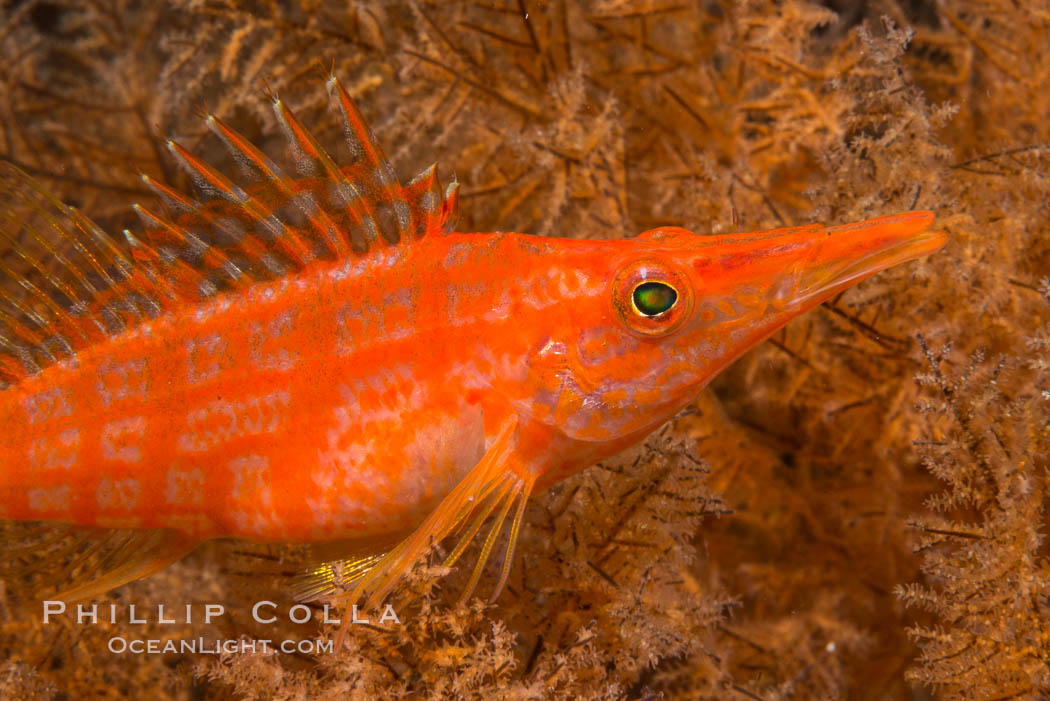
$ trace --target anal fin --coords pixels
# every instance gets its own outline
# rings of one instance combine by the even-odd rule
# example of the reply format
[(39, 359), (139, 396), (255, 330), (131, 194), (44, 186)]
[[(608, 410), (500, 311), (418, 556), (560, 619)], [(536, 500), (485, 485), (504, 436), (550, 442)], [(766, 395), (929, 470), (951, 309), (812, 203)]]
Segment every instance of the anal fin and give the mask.
[(2, 534), (0, 576), (12, 583), (21, 580), (37, 597), (72, 602), (95, 598), (110, 590), (132, 581), (152, 575), (186, 555), (199, 543), (199, 539), (171, 530), (93, 529), (50, 523), (6, 523), (0, 530)]
[(54, 599), (72, 602), (95, 598), (116, 587), (155, 574), (190, 553), (200, 541), (176, 531), (166, 530), (134, 532), (109, 561), (110, 568), (100, 575), (57, 593)]

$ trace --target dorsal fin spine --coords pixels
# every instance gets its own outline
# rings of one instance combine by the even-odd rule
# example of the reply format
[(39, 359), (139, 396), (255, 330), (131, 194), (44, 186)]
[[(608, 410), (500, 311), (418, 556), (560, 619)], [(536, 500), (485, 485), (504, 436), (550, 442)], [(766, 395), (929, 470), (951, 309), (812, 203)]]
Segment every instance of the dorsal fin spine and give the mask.
[[(242, 159), (257, 169), (262, 176), (275, 185), (283, 196), (290, 200), (294, 200), (294, 195), (282, 170), (246, 139), (212, 114), (207, 116), (206, 125), (223, 140), (227, 147), (237, 158)], [(313, 257), (307, 244), (294, 229), (287, 227), (276, 216), (271, 213), (268, 218), (274, 222), (271, 231), (282, 250), (289, 258), (301, 266), (306, 265)], [(323, 235), (326, 229), (315, 217), (307, 215), (308, 220), (316, 232)]]
[(359, 159), (371, 168), (370, 179), (378, 183), (377, 191), (372, 194), (380, 199), (380, 206), (390, 206), (394, 212), (394, 217), (380, 217), (382, 221), (390, 221), (397, 229), (396, 242), (410, 239), (415, 226), (412, 209), (405, 200), (403, 191), (396, 175), (380, 144), (354, 101), (335, 76), (330, 76), (328, 83), (329, 92), (335, 91), (345, 127), (346, 138), (352, 155), (360, 154)]
[[(173, 141), (169, 141), (169, 147), (184, 167), (194, 176), (200, 178), (229, 201), (246, 212), (250, 220), (262, 223), (276, 239), (283, 238), (287, 228), (266, 208), (253, 197), (205, 162), (197, 158)], [(297, 259), (301, 262), (300, 252), (286, 251)]]
[(136, 203), (132, 207), (146, 226), (166, 233), (177, 242), (188, 241), (202, 250), (203, 264), (209, 268), (218, 268), (224, 271), (231, 282), (236, 286), (243, 286), (246, 282), (246, 273), (227, 256), (213, 246), (201, 240), (197, 236)]
[(195, 212), (197, 209), (197, 205), (179, 192), (155, 180), (146, 174), (142, 174), (141, 177), (143, 183), (170, 205), (176, 209), (187, 212)]
[[(147, 185), (184, 214), (191, 215), (202, 220), (210, 219), (207, 215), (201, 211), (200, 204), (187, 198), (178, 192), (154, 180), (143, 174), (142, 179)], [(234, 232), (227, 232), (232, 234), (237, 241), (236, 248), (249, 259), (256, 260), (261, 260), (265, 251), (260, 242), (256, 241), (254, 236), (248, 236)], [(278, 246), (282, 251), (287, 253), (292, 260), (296, 260), (294, 251), (288, 250), (286, 246), (279, 243)], [(218, 229), (223, 230), (225, 226), (220, 222), (215, 222)], [(201, 241), (200, 236), (194, 236), (191, 240)], [(184, 231), (186, 227), (177, 227)], [(180, 160), (180, 164), (186, 162)]]
[(285, 176), (282, 169), (268, 157), (260, 151), (247, 139), (216, 116), (209, 113), (205, 119), (206, 126), (224, 141), (235, 157), (242, 158), (269, 180), (282, 180)]
[[(144, 183), (178, 210), (184, 213), (203, 219), (209, 218), (201, 210), (199, 203), (189, 199), (177, 191), (156, 181), (145, 174), (141, 176)], [(230, 231), (237, 240), (237, 248), (246, 256), (251, 259), (259, 259), (264, 251), (259, 243), (254, 241), (254, 237), (239, 235)], [(218, 222), (218, 228), (223, 229), (223, 225)], [(198, 241), (201, 237), (195, 237)], [(180, 160), (180, 164), (185, 162)]]
[(155, 300), (158, 305), (165, 309), (169, 308), (168, 302), (178, 298), (176, 291), (171, 283), (165, 276), (158, 274), (157, 267), (159, 256), (150, 246), (136, 237), (128, 230), (124, 228), (123, 233), (129, 245), (137, 269), (141, 271), (144, 281), (155, 291), (149, 297)]
[[(198, 203), (188, 198), (181, 193), (163, 184), (156, 181), (144, 173), (141, 178), (146, 185), (172, 207), (185, 214), (203, 217)], [(238, 248), (246, 255), (250, 257), (256, 256), (259, 250), (257, 246), (254, 247), (244, 241), (245, 237), (240, 237)]]
[(432, 233), (436, 233), (442, 216), (442, 196), (441, 185), (436, 172), (436, 164), (432, 164), (418, 175), (404, 187), (406, 200), (411, 203), (415, 203), (414, 210), (414, 215), (417, 221), (416, 238), (422, 237)]
[(356, 104), (346, 91), (339, 80), (334, 75), (329, 77), (326, 86), (330, 95), (335, 92), (344, 122), (346, 136), (351, 155), (353, 161), (364, 161), (371, 164), (377, 164), (386, 160), (381, 148)]
[(173, 140), (168, 140), (166, 146), (179, 164), (188, 173), (205, 189), (211, 189), (219, 193), (219, 195), (235, 203), (243, 204), (247, 197), (242, 188), (236, 185), (225, 176), (202, 160), (196, 157)]
[[(306, 158), (312, 160), (322, 168), (324, 176), (334, 185), (342, 200), (339, 204), (347, 208), (358, 225), (362, 227), (366, 248), (374, 241), (378, 239), (378, 232), (373, 215), (355, 185), (348, 180), (310, 133), (281, 101), (277, 100), (274, 104), (275, 113), (288, 135), (293, 147), (302, 151)], [(337, 257), (344, 257), (349, 254), (347, 239), (352, 239), (353, 232), (343, 232), (343, 237), (334, 232), (329, 241), (334, 245)]]
[[(288, 138), (300, 169), (306, 171), (306, 163), (312, 162), (315, 169), (318, 161), (316, 157), (311, 155), (312, 146), (311, 139), (301, 139), (298, 131), (304, 131), (280, 100), (274, 102), (273, 107), (278, 119)], [(294, 199), (300, 203), (311, 219), (315, 216), (313, 209), (319, 214), (323, 214), (329, 225), (321, 228), (321, 240), (333, 256), (342, 257), (348, 253), (346, 242), (338, 229), (324, 213), (324, 209), (313, 203), (306, 207), (312, 197), (311, 192), (302, 196), (298, 196)], [(352, 235), (348, 232), (344, 232), (348, 239)]]
[[(144, 267), (153, 270), (154, 280), (167, 290), (170, 298), (175, 299), (183, 299), (201, 296), (200, 287), (205, 281), (199, 272), (176, 257), (169, 261), (165, 260), (158, 251), (146, 243), (138, 239), (127, 230), (123, 233), (132, 247), (133, 255)], [(159, 273), (159, 268), (164, 269), (168, 274)]]
[(447, 234), (452, 233), (458, 224), (459, 210), (459, 183), (453, 180), (446, 189), (442, 209), (442, 233)]

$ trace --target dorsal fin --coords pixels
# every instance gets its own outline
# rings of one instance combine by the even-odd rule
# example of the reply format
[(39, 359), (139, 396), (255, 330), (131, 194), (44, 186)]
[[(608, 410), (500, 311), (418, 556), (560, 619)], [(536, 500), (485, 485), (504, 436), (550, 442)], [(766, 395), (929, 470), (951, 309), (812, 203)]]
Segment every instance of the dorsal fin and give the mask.
[(74, 355), (82, 348), (180, 306), (197, 303), (216, 294), (304, 270), (315, 263), (365, 255), (382, 248), (452, 231), (457, 221), (457, 182), (443, 190), (432, 165), (404, 187), (347, 91), (333, 76), (326, 85), (342, 117), (352, 162), (339, 166), (281, 100), (274, 99), (274, 112), (287, 135), (298, 175), (294, 176), (216, 116), (206, 116), (206, 126), (222, 140), (244, 172), (243, 185), (171, 140), (167, 148), (198, 186), (196, 198), (144, 176), (143, 181), (159, 196), (162, 207), (134, 205), (144, 230), (140, 235), (128, 231), (120, 243), (75, 209), (60, 202), (14, 165), (0, 161), (0, 284), (0, 336), (0, 389)]
[(0, 386), (6, 386), (53, 363), (75, 356), (76, 351), (127, 328), (129, 324), (149, 316), (160, 305), (147, 299), (146, 286), (136, 280), (137, 266), (106, 234), (75, 210), (56, 200), (24, 173), (10, 164), (0, 162), (0, 249), (0, 277), (7, 279), (0, 287), (0, 355), (5, 356), (0, 367)]

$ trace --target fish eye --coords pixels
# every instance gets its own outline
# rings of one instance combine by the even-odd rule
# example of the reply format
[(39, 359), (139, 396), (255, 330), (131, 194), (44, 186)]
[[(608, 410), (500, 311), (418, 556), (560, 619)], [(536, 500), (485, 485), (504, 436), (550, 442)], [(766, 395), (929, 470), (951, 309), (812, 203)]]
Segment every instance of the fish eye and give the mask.
[(618, 270), (610, 289), (613, 310), (618, 320), (627, 330), (636, 335), (654, 338), (667, 336), (678, 330), (691, 316), (694, 294), (690, 278), (686, 271), (675, 264), (657, 259), (647, 258), (629, 262)]
[(669, 311), (676, 303), (678, 299), (678, 293), (671, 285), (660, 281), (645, 281), (635, 287), (632, 296), (632, 300), (635, 310), (640, 314), (647, 317), (657, 317)]

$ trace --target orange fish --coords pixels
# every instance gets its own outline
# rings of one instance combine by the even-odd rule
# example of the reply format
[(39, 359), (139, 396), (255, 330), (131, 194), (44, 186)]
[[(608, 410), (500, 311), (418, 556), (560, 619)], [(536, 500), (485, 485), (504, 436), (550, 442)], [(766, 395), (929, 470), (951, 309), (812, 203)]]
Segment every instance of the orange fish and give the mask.
[(934, 215), (917, 211), (841, 226), (813, 225), (754, 233), (703, 236), (670, 226), (626, 240), (596, 241), (537, 237), (516, 233), (456, 233), (456, 183), (443, 190), (432, 167), (403, 186), (344, 88), (332, 77), (327, 85), (346, 125), (350, 164), (338, 165), (279, 99), (273, 107), (290, 140), (295, 172), (287, 172), (215, 116), (205, 120), (243, 170), (239, 184), (171, 141), (168, 149), (199, 186), (197, 199), (143, 177), (165, 202), (163, 210), (135, 206), (145, 230), (119, 244), (77, 211), (53, 199), (13, 166), (0, 167), (0, 192), (7, 201), (0, 229), (13, 256), (0, 260), (0, 275), (18, 284), (0, 288), (0, 517), (108, 528), (123, 545), (106, 570), (59, 595), (65, 599), (87, 598), (163, 568), (208, 538), (336, 544), (349, 554), (341, 582), (332, 567), (318, 567), (299, 590), (307, 598), (330, 594), (347, 581), (379, 602), (427, 548), (456, 532), (449, 565), (483, 528), (485, 541), (467, 593), (509, 521), (509, 532), (497, 594), (506, 580), (526, 502), (530, 495), (638, 442), (690, 403), (719, 371), (793, 318), (872, 274), (939, 249), (947, 236), (929, 229)]

